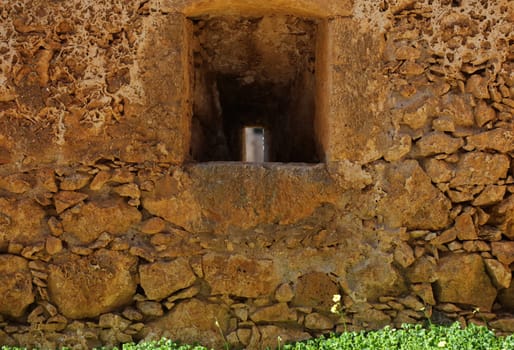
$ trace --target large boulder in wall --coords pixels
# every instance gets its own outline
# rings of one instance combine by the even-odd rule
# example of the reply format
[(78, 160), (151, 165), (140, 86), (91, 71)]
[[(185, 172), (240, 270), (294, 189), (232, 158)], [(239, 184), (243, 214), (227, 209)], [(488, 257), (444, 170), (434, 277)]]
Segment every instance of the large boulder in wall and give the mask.
[(60, 257), (59, 261), (49, 266), (48, 288), (51, 301), (57, 305), (61, 313), (66, 317), (76, 319), (95, 317), (130, 303), (136, 291), (137, 284), (136, 280), (137, 258), (125, 253), (101, 249), (91, 255), (82, 257), (72, 254), (67, 254)]

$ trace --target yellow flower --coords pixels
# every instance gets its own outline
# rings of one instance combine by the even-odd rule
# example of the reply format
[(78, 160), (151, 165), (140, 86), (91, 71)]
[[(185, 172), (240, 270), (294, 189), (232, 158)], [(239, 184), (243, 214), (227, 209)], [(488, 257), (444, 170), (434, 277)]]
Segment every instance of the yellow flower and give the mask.
[(337, 294), (333, 295), (332, 301), (335, 303), (337, 303), (341, 301), (341, 296), (340, 294)]

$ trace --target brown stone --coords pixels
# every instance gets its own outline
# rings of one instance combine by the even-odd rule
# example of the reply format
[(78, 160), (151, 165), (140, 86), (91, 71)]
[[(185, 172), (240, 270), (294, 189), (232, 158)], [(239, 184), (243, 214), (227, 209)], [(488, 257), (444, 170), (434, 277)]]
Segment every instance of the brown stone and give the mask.
[(138, 301), (136, 305), (138, 310), (144, 315), (146, 316), (153, 317), (159, 317), (164, 315), (164, 312), (161, 304), (157, 302), (149, 301)]
[(141, 229), (140, 227), (141, 232), (148, 234), (155, 234), (160, 232), (163, 231), (166, 225), (166, 222), (162, 219), (158, 217), (153, 217), (141, 223)]
[(221, 349), (224, 345), (224, 340), (221, 335), (227, 333), (229, 318), (228, 308), (220, 305), (208, 303), (197, 299), (191, 299), (179, 303), (165, 315), (152, 322), (148, 323), (142, 332), (145, 339), (158, 339), (165, 337), (188, 344), (199, 343), (210, 348)]
[(65, 210), (79, 203), (88, 198), (88, 195), (84, 193), (69, 191), (61, 191), (54, 196), (54, 203), (56, 210), (58, 214), (62, 213)]
[(315, 308), (320, 310), (329, 311), (333, 304), (333, 296), (340, 293), (339, 289), (336, 283), (327, 276), (327, 274), (319, 272), (312, 272), (299, 277), (294, 287), (295, 291), (295, 295), (292, 301), (292, 305), (299, 306), (306, 306)]
[(435, 305), (436, 303), (433, 293), (432, 286), (430, 283), (423, 283), (419, 284), (413, 284), (411, 287), (415, 294), (421, 298), (425, 304), (431, 305)]
[(266, 349), (270, 349), (282, 346), (283, 344), (298, 341), (300, 341), (312, 338), (310, 334), (300, 329), (296, 328), (291, 328), (279, 327), (274, 325), (258, 326), (258, 330), (260, 334), (260, 337), (258, 345), (253, 347), (249, 346), (248, 350)]
[(49, 266), (48, 288), (51, 301), (57, 305), (61, 313), (67, 317), (76, 319), (94, 317), (130, 303), (136, 290), (136, 283), (135, 272), (137, 259), (127, 254), (101, 249), (89, 256), (83, 257), (72, 256), (71, 254), (65, 255), (62, 261)]
[(414, 254), (413, 250), (411, 246), (405, 242), (399, 242), (396, 247), (394, 251), (394, 260), (401, 266), (405, 268), (411, 265), (415, 260)]
[(485, 270), (484, 263), (480, 255), (474, 254), (453, 254), (441, 258), (438, 264), (438, 279), (435, 284), (435, 294), (438, 302), (447, 302), (459, 304), (464, 304), (478, 307), (489, 312), (496, 297), (496, 290), (492, 284), (490, 279)]
[(487, 206), (495, 204), (503, 200), (506, 192), (506, 186), (488, 185), (484, 189), (480, 194), (480, 195), (473, 200), (472, 204), (475, 206)]
[(50, 236), (46, 239), (45, 248), (48, 254), (53, 255), (58, 253), (62, 251), (63, 245), (62, 246), (62, 241), (58, 238)]
[(435, 262), (431, 259), (427, 257), (421, 257), (412, 265), (408, 268), (407, 272), (407, 276), (411, 283), (429, 282), (433, 282), (437, 280), (437, 270)]
[(418, 59), (421, 55), (421, 53), (420, 49), (409, 46), (402, 46), (397, 48), (395, 52), (395, 56), (397, 60), (414, 60)]
[(466, 213), (458, 216), (455, 220), (455, 229), (457, 233), (457, 237), (461, 240), (474, 240), (478, 239), (478, 237), (473, 220), (472, 216)]
[[(66, 238), (82, 244), (92, 242), (98, 238), (103, 231), (115, 235), (126, 233), (129, 228), (140, 221), (142, 216), (138, 210), (128, 205), (121, 199), (110, 199), (108, 200), (95, 200), (82, 205), (78, 211), (72, 211), (68, 210), (61, 215), (63, 226), (66, 233)], [(96, 224), (91, 225), (92, 221)]]
[(491, 250), (490, 246), (485, 242), (477, 240), (474, 240), (470, 241), (465, 241), (462, 246), (463, 250), (467, 252), (487, 252)]
[(502, 308), (503, 309), (507, 311), (512, 312), (514, 311), (514, 284), (512, 279), (511, 278), (511, 283), (508, 288), (499, 290), (498, 295), (498, 301)]
[(474, 126), (474, 117), (472, 108), (468, 97), (460, 95), (452, 94), (448, 94), (443, 97), (443, 114), (451, 118), (456, 126), (469, 127)]
[[(208, 166), (198, 164), (188, 168), (188, 172), (178, 171), (171, 176), (165, 176), (157, 180), (153, 191), (142, 192), (142, 205), (149, 212), (189, 231), (215, 231), (224, 234), (228, 227), (247, 229), (264, 222), (276, 222), (282, 224), (293, 223), (312, 214), (322, 203), (335, 202), (337, 189), (335, 186), (330, 186), (334, 181), (324, 166), (302, 167), (289, 164), (276, 164), (268, 166), (242, 165), (223, 163), (213, 163)], [(281, 188), (280, 196), (268, 196), (277, 188)], [(239, 191), (226, 191), (230, 188), (239, 188)], [(218, 198), (225, 198), (221, 202)]]
[(305, 327), (309, 329), (316, 330), (330, 330), (334, 328), (334, 322), (328, 317), (322, 314), (318, 313), (311, 313), (307, 315), (306, 315), (304, 323)]
[(91, 190), (97, 191), (101, 189), (110, 179), (111, 175), (110, 171), (102, 170), (101, 171), (97, 173), (91, 182), (89, 186)]
[(453, 132), (456, 130), (455, 125), (452, 119), (448, 117), (439, 117), (441, 118), (437, 118), (432, 121), (432, 128), (437, 131), (444, 132)]
[(508, 266), (514, 261), (514, 242), (508, 241), (501, 242), (491, 242), (492, 253), (499, 261)]
[(436, 183), (449, 182), (453, 176), (453, 172), (449, 164), (443, 160), (439, 160), (432, 158), (430, 158), (423, 161), (423, 167), (428, 176), (431, 178), (432, 182)]
[(495, 183), (498, 179), (505, 178), (510, 166), (509, 158), (507, 156), (499, 154), (492, 154), (481, 152), (473, 152), (469, 153), (465, 153), (459, 161), (457, 165), (456, 174), (454, 178), (450, 183), (451, 188), (465, 185), (485, 185)]
[(195, 282), (196, 278), (186, 258), (178, 258), (169, 262), (160, 261), (155, 263), (140, 265), (139, 268), (140, 283), (144, 290), (147, 297), (151, 300), (160, 300), (165, 298), (177, 291), (191, 286)]
[(380, 329), (391, 323), (391, 317), (382, 311), (374, 309), (369, 308), (355, 314), (353, 318), (355, 324), (364, 326), (368, 329)]
[(45, 211), (38, 205), (30, 199), (22, 199), (18, 200), (1, 197), (0, 200), (0, 247), (8, 243), (13, 244), (13, 243), (27, 245), (32, 245), (44, 242), (46, 234)]
[(503, 288), (509, 288), (512, 278), (512, 273), (508, 266), (506, 266), (497, 260), (495, 259), (484, 259), (485, 266), (487, 271), (493, 282), (496, 287), (500, 289)]
[(209, 253), (203, 257), (202, 262), (205, 280), (212, 287), (212, 294), (229, 294), (242, 297), (255, 298), (261, 296), (272, 295), (279, 283), (279, 277), (272, 260), (254, 259), (240, 255), (232, 255), (228, 256), (214, 253)]
[(475, 118), (476, 124), (480, 127), (482, 127), (489, 122), (494, 120), (496, 117), (496, 111), (486, 102), (482, 100), (480, 101), (479, 101), (477, 106), (475, 109)]
[(458, 232), (455, 228), (451, 228), (442, 232), (442, 233), (430, 241), (431, 244), (436, 245), (440, 245), (448, 243), (454, 241), (457, 237), (457, 232)]
[(479, 99), (489, 99), (490, 97), (488, 86), (489, 79), (481, 76), (477, 74), (474, 74), (466, 80), (466, 91), (470, 93), (475, 97)]
[(295, 322), (297, 319), (297, 315), (295, 310), (290, 309), (286, 303), (278, 303), (273, 305), (264, 307), (259, 309), (250, 315), (250, 319), (256, 323), (263, 322)]
[(355, 300), (365, 300), (371, 302), (378, 300), (379, 296), (388, 295), (393, 296), (402, 294), (406, 291), (406, 287), (404, 279), (393, 263), (393, 258), (391, 255), (379, 254), (377, 253), (355, 264), (348, 270), (345, 280), (341, 285), (345, 291)]
[(68, 176), (65, 176), (61, 181), (59, 187), (62, 190), (71, 191), (75, 191), (80, 189), (84, 187), (88, 184), (91, 177), (90, 175), (82, 173), (75, 173)]
[(423, 157), (444, 153), (445, 154), (451, 154), (455, 152), (464, 145), (464, 141), (460, 138), (455, 138), (448, 135), (444, 133), (438, 132), (433, 132), (423, 136), (420, 140), (416, 142), (414, 151), (416, 156)]
[(32, 279), (27, 260), (14, 255), (2, 254), (0, 257), (0, 314), (13, 317), (20, 317), (24, 314), (28, 306), (34, 302), (35, 298), (32, 285)]
[(497, 331), (512, 333), (514, 332), (514, 318), (502, 318), (500, 319), (494, 320), (488, 323), (488, 327), (489, 327)]
[(13, 193), (20, 194), (24, 193), (28, 191), (32, 188), (31, 183), (24, 178), (23, 174), (12, 174), (4, 177), (0, 177), (0, 189), (3, 189)]
[(128, 183), (130, 184), (124, 184), (113, 188), (113, 192), (118, 194), (123, 197), (128, 197), (134, 199), (139, 199), (141, 195), (140, 189), (139, 188), (137, 184), (133, 183)]
[(497, 151), (501, 153), (506, 153), (514, 151), (514, 129), (497, 128), (492, 130), (487, 131), (474, 135), (466, 137), (466, 143), (467, 147), (481, 151), (486, 150), (492, 150)]
[(502, 201), (496, 205), (489, 211), (490, 215), (489, 223), (494, 224), (500, 229), (505, 236), (511, 240), (514, 240), (514, 195), (510, 195)]
[(294, 292), (290, 284), (289, 283), (285, 283), (283, 284), (282, 284), (276, 289), (275, 294), (275, 298), (278, 302), (282, 302), (286, 303), (292, 300), (294, 296)]
[(377, 203), (377, 212), (384, 217), (385, 224), (392, 227), (400, 227), (404, 226), (410, 229), (440, 229), (446, 227), (449, 222), (449, 218), (448, 214), (451, 207), (450, 201), (437, 188), (432, 185), (431, 180), (421, 168), (416, 161), (410, 160), (395, 164), (389, 164), (381, 168), (376, 168), (379, 173), (379, 178), (377, 182), (387, 194)]

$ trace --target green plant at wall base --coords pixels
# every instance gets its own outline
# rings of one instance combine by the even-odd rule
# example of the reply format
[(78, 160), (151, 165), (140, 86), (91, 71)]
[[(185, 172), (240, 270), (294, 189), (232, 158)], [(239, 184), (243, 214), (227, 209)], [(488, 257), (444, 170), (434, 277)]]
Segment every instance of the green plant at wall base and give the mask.
[[(444, 326), (432, 325), (425, 327), (419, 324), (413, 325), (404, 325), (398, 329), (389, 327), (376, 331), (347, 332), (337, 335), (333, 334), (310, 340), (289, 344), (281, 344), (281, 340), (277, 345), (279, 350), (509, 350), (514, 349), (514, 335), (503, 337), (498, 337), (488, 328), (471, 324), (463, 330), (457, 322), (448, 327)], [(156, 341), (145, 342), (137, 344), (131, 343), (122, 345), (118, 350), (209, 350), (208, 348), (197, 345), (190, 345), (180, 344), (167, 339)], [(6, 347), (2, 346), (0, 350), (20, 350), (25, 348)]]

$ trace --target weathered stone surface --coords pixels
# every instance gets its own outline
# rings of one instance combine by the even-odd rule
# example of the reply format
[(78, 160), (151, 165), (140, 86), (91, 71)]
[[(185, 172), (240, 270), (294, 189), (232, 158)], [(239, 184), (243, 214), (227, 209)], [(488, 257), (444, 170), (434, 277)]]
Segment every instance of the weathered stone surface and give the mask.
[(327, 276), (327, 274), (319, 272), (312, 272), (299, 277), (295, 285), (295, 295), (292, 301), (292, 305), (299, 306), (307, 306), (326, 311), (330, 310), (333, 304), (332, 298), (336, 294), (340, 294), (337, 284)]
[(140, 283), (144, 290), (147, 297), (151, 300), (159, 300), (167, 297), (178, 290), (186, 288), (192, 285), (196, 279), (196, 277), (191, 268), (186, 258), (178, 258), (169, 262), (160, 261), (150, 264), (139, 265), (139, 269)]
[(451, 228), (442, 232), (442, 233), (430, 241), (431, 244), (436, 245), (440, 245), (448, 243), (454, 241), (457, 237), (457, 231), (455, 228)]
[(58, 214), (62, 213), (65, 210), (79, 203), (88, 198), (88, 194), (78, 192), (70, 191), (61, 191), (54, 196), (54, 205)]
[(480, 100), (475, 110), (475, 118), (476, 124), (480, 127), (484, 126), (484, 125), (493, 120), (496, 118), (496, 111), (488, 104), (484, 101)]
[(228, 329), (229, 313), (226, 307), (194, 299), (190, 299), (177, 304), (170, 312), (154, 321), (147, 324), (142, 332), (145, 339), (159, 339), (163, 337), (190, 344), (200, 342), (205, 346), (218, 349), (223, 348), (224, 342), (221, 333), (226, 334)]
[(508, 288), (499, 290), (498, 295), (498, 301), (501, 305), (503, 309), (510, 312), (514, 312), (514, 284), (512, 279), (511, 278), (511, 283), (509, 287)]
[(493, 329), (499, 331), (511, 333), (514, 332), (514, 318), (501, 318), (503, 319), (494, 320), (489, 323), (488, 326)]
[(149, 301), (139, 301), (141, 302), (137, 302), (136, 306), (137, 308), (143, 315), (151, 317), (159, 317), (164, 315), (164, 312), (161, 304), (157, 302)]
[(476, 206), (487, 206), (495, 204), (499, 202), (504, 198), (506, 191), (506, 186), (487, 185), (484, 190), (480, 194), (480, 195), (473, 200), (472, 204)]
[(91, 177), (90, 175), (82, 173), (75, 173), (64, 177), (61, 181), (58, 187), (62, 190), (71, 191), (75, 191), (80, 189), (84, 187), (88, 184)]
[(475, 97), (479, 99), (486, 99), (490, 98), (489, 90), (488, 89), (488, 85), (489, 79), (481, 76), (477, 74), (473, 74), (466, 82), (466, 91), (470, 93)]
[(469, 127), (474, 125), (474, 117), (472, 108), (469, 100), (469, 96), (466, 96), (454, 94), (447, 94), (443, 99), (443, 115), (447, 115), (451, 118), (456, 126)]
[(492, 224), (496, 224), (505, 236), (511, 240), (514, 240), (514, 195), (510, 195), (502, 201), (493, 207), (490, 211), (490, 217), (489, 222)]
[(500, 289), (503, 288), (509, 288), (512, 278), (512, 273), (508, 266), (506, 266), (500, 262), (495, 259), (484, 259), (484, 264), (485, 262), (486, 269), (490, 276), (492, 281), (496, 287)]
[(142, 233), (151, 234), (155, 234), (160, 232), (164, 229), (166, 224), (164, 220), (160, 218), (156, 217), (153, 217), (143, 222), (140, 229)]
[(263, 322), (292, 322), (297, 320), (297, 315), (295, 310), (290, 309), (286, 303), (278, 303), (273, 305), (261, 308), (256, 311), (250, 315), (250, 319), (256, 323)]
[(458, 216), (455, 220), (455, 229), (457, 233), (457, 237), (461, 240), (474, 240), (478, 239), (478, 237), (472, 216), (469, 214), (463, 214)]
[(435, 263), (433, 260), (426, 257), (420, 257), (407, 271), (407, 276), (411, 283), (429, 282), (433, 282), (437, 280), (437, 268)]
[(342, 285), (346, 292), (351, 295), (354, 300), (362, 300), (372, 302), (378, 300), (379, 297), (385, 295), (400, 295), (406, 291), (406, 286), (403, 277), (393, 265), (393, 256), (377, 254), (361, 261), (350, 268), (346, 277), (346, 286)]
[(33, 292), (32, 279), (27, 260), (17, 256), (4, 254), (6, 255), (0, 255), (0, 314), (13, 317), (18, 317), (22, 316), (29, 305), (34, 302), (35, 296)]
[(228, 294), (242, 297), (255, 298), (266, 295), (271, 295), (279, 283), (279, 277), (272, 260), (254, 259), (237, 254), (228, 256), (213, 253), (209, 253), (203, 257), (202, 262), (205, 280), (211, 286), (213, 294)]
[(396, 247), (394, 251), (394, 260), (401, 266), (405, 268), (409, 266), (415, 261), (414, 252), (410, 245), (405, 242), (399, 242)]
[(514, 130), (511, 130), (503, 128), (498, 128), (478, 134), (466, 137), (466, 144), (469, 148), (474, 149), (481, 151), (486, 150), (494, 150), (503, 153), (512, 152), (514, 149)]
[(334, 325), (334, 322), (328, 317), (319, 313), (311, 313), (307, 315), (306, 314), (305, 320), (305, 324), (304, 322), (306, 328), (316, 330), (328, 330), (333, 329)]
[(444, 153), (445, 154), (450, 154), (455, 152), (464, 145), (464, 141), (461, 139), (452, 137), (444, 133), (438, 132), (434, 132), (424, 136), (418, 141), (416, 143), (414, 150), (416, 156), (423, 157)]
[(470, 305), (474, 306), (489, 312), (496, 297), (496, 290), (492, 284), (490, 279), (485, 270), (484, 263), (480, 255), (474, 254), (456, 254), (441, 258), (438, 264), (438, 279), (435, 284), (435, 294), (438, 302), (445, 302)]
[(432, 182), (437, 183), (448, 182), (452, 179), (453, 173), (450, 165), (446, 161), (442, 160), (438, 160), (433, 158), (430, 158), (423, 161), (423, 166), (428, 176), (431, 178)]
[(86, 257), (80, 257), (69, 254), (62, 256), (60, 262), (49, 265), (48, 288), (51, 301), (57, 305), (61, 313), (67, 317), (76, 319), (94, 317), (130, 303), (136, 290), (136, 268), (137, 258), (123, 253), (101, 249)]
[[(316, 208), (327, 202), (335, 202), (336, 188), (327, 185), (334, 182), (324, 167), (318, 166), (306, 167), (278, 164), (264, 167), (260, 165), (239, 165), (224, 163), (207, 163), (191, 166), (186, 173), (179, 170), (171, 176), (165, 176), (156, 181), (155, 191), (143, 192), (142, 199), (143, 207), (152, 214), (192, 231), (214, 230), (221, 233), (225, 233), (227, 227), (249, 228), (264, 222), (277, 222), (283, 224), (293, 223), (312, 214)], [(280, 189), (275, 196), (266, 195)], [(228, 188), (238, 188), (238, 191), (227, 191)], [(223, 202), (218, 200), (224, 198)]]
[(436, 303), (433, 293), (432, 285), (428, 283), (423, 283), (419, 284), (413, 284), (411, 287), (415, 294), (419, 296), (424, 303), (430, 305), (435, 305)]
[[(139, 222), (142, 216), (140, 212), (135, 208), (128, 205), (121, 199), (111, 199), (107, 200), (99, 200), (91, 201), (83, 205), (76, 211), (69, 210), (61, 214), (62, 221), (65, 232), (65, 238), (77, 243), (90, 243), (99, 237), (102, 232), (108, 232), (115, 235), (124, 234), (133, 225)], [(92, 221), (96, 224), (91, 225)]]
[(0, 189), (4, 189), (10, 192), (18, 194), (24, 193), (30, 190), (32, 187), (31, 183), (28, 180), (23, 174), (12, 174), (4, 177), (0, 177)]
[(374, 309), (369, 308), (355, 314), (353, 318), (356, 324), (364, 326), (368, 329), (379, 329), (384, 327), (389, 324), (390, 324), (391, 320), (390, 316), (389, 316), (382, 311)]
[(377, 212), (384, 217), (385, 224), (392, 227), (400, 227), (405, 226), (409, 229), (440, 229), (446, 227), (449, 222), (449, 218), (448, 214), (451, 207), (451, 203), (437, 188), (433, 186), (430, 179), (427, 175), (421, 168), (416, 161), (409, 160), (401, 163), (377, 167), (379, 174), (378, 184), (382, 187), (386, 194), (377, 204)]
[(456, 174), (449, 186), (454, 187), (468, 185), (485, 185), (495, 183), (498, 179), (505, 178), (510, 165), (509, 159), (506, 155), (498, 154), (492, 154), (481, 152), (473, 152), (464, 154), (457, 164)]
[(18, 200), (5, 198), (0, 198), (0, 247), (12, 243), (27, 245), (43, 242), (45, 238), (45, 212), (41, 207), (31, 200), (27, 199), (22, 199)]
[(258, 331), (260, 335), (258, 345), (253, 347), (248, 347), (248, 350), (266, 349), (271, 348), (279, 347), (279, 344), (291, 343), (291, 342), (304, 340), (312, 338), (310, 334), (300, 329), (296, 328), (290, 328), (280, 327), (272, 325), (262, 326), (258, 327)]
[(284, 283), (277, 288), (275, 292), (275, 299), (279, 302), (284, 302), (286, 303), (292, 300), (294, 296), (294, 292), (290, 284), (288, 283)]
[(508, 266), (514, 261), (514, 242), (508, 241), (501, 242), (491, 242), (492, 253), (499, 261)]

